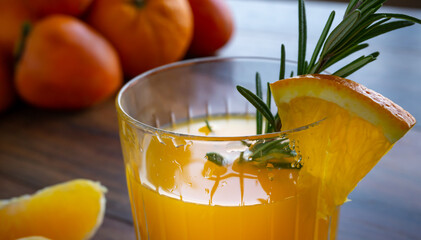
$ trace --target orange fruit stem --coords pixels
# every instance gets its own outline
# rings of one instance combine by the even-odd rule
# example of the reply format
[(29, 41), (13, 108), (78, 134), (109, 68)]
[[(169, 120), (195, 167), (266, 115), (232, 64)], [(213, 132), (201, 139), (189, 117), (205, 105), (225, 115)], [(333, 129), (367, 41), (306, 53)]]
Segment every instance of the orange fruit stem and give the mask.
[(27, 38), (30, 32), (31, 32), (32, 26), (30, 22), (27, 21), (23, 23), (21, 29), (21, 35), (15, 47), (14, 54), (15, 64), (19, 61), (23, 53)]

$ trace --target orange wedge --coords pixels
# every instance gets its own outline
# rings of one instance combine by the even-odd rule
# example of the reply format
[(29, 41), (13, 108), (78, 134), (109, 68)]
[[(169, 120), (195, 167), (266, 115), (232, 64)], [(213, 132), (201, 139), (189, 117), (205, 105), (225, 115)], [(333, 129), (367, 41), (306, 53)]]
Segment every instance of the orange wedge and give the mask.
[(105, 199), (104, 194), (107, 190), (98, 183), (87, 180), (79, 179), (45, 188), (32, 195), (27, 195), (7, 200), (0, 201), (0, 239), (5, 240), (13, 240), (33, 236), (42, 236), (49, 239), (74, 240), (90, 239), (102, 222), (105, 209)]
[(336, 207), (344, 203), (347, 199), (348, 194), (354, 189), (357, 184), (376, 164), (380, 159), (392, 146), (398, 140), (415, 125), (415, 119), (410, 114), (387, 98), (353, 81), (330, 75), (315, 74), (302, 76), (281, 80), (271, 84), (271, 89), (282, 123), (282, 130), (292, 129), (322, 120), (319, 125), (314, 128), (311, 135), (298, 134), (296, 138), (303, 160), (304, 166), (302, 170), (304, 180), (307, 173), (320, 179), (319, 202), (319, 212), (322, 216), (331, 215)]

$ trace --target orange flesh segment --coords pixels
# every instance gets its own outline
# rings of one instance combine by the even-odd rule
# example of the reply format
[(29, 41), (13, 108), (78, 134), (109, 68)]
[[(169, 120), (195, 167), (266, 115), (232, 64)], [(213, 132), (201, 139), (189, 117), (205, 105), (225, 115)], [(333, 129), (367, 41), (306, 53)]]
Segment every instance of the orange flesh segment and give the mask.
[(104, 194), (106, 189), (98, 183), (87, 180), (79, 179), (48, 187), (37, 192), (33, 195), (27, 195), (13, 199), (0, 201), (0, 239), (16, 239), (31, 236), (41, 236), (51, 239), (76, 240), (89, 239), (95, 232), (101, 223), (104, 215), (105, 207), (105, 199)]

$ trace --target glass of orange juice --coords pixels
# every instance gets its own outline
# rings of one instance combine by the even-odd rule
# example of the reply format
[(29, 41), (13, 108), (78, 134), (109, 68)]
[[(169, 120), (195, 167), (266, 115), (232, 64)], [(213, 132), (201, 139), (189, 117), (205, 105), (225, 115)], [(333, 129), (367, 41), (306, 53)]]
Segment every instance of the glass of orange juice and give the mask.
[[(235, 90), (238, 84), (251, 90), (255, 88), (255, 75), (258, 71), (263, 81), (273, 82), (278, 80), (279, 59), (237, 57), (233, 58), (206, 58), (179, 62), (151, 70), (133, 79), (123, 87), (117, 98), (120, 133), (131, 205), (137, 239), (193, 239), (219, 239), (335, 239), (339, 214), (339, 208), (330, 216), (320, 215), (320, 189), (322, 179), (313, 176), (305, 166), (308, 156), (300, 150), (299, 137), (305, 135), (311, 136), (312, 130), (318, 128), (318, 123), (279, 133), (262, 134), (256, 135), (255, 109)], [(278, 144), (276, 149), (260, 149), (262, 143)], [(295, 63), (287, 63), (286, 73), (296, 68)]]

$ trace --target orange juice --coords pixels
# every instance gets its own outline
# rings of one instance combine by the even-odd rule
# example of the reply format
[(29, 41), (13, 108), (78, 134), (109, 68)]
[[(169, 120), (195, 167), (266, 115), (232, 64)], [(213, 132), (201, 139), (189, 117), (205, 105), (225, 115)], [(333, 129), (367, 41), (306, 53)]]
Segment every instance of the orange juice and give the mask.
[[(301, 169), (287, 168), (278, 168), (271, 165), (260, 166), (237, 161), (241, 152), (247, 152), (247, 148), (238, 136), (253, 135), (255, 131), (255, 122), (253, 117), (247, 116), (238, 117), (216, 117), (209, 120), (212, 132), (202, 131), (206, 126), (203, 119), (173, 126), (170, 131), (204, 136), (189, 137), (162, 133), (149, 133), (135, 134), (129, 124), (121, 124), (123, 148), (125, 159), (126, 173), (136, 232), (138, 239), (162, 240), (166, 239), (219, 240), (230, 239), (335, 239), (338, 216), (338, 210), (330, 218), (318, 215), (319, 180), (310, 176), (303, 178), (300, 173)], [(207, 160), (205, 156), (210, 152), (216, 152), (222, 155), (227, 162), (223, 167)], [(211, 136), (232, 136), (232, 141), (228, 138), (214, 139)]]

